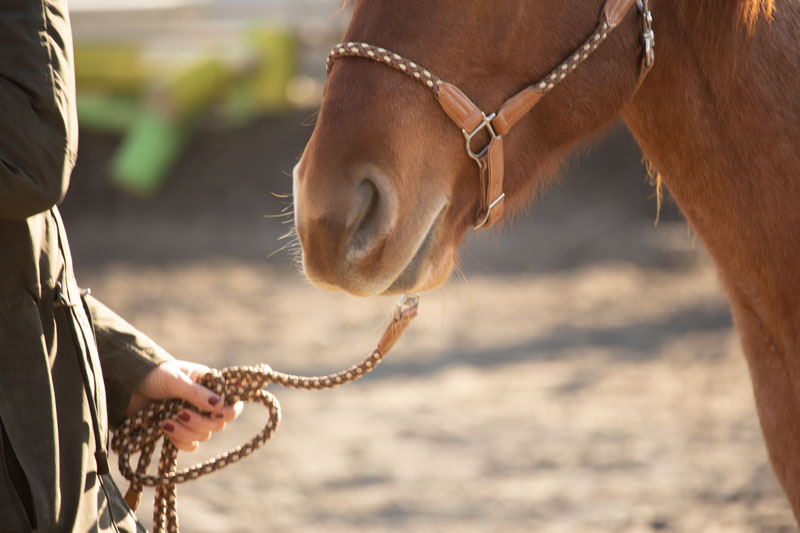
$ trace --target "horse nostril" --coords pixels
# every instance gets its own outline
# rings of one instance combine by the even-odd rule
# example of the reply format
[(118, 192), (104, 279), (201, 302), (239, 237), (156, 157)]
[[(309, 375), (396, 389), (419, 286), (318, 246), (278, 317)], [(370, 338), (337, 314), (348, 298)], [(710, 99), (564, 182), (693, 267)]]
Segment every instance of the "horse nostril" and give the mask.
[(369, 252), (387, 231), (386, 225), (388, 216), (386, 202), (382, 200), (380, 190), (376, 184), (371, 179), (363, 179), (356, 188), (356, 200), (353, 212), (354, 216), (353, 231), (349, 245), (348, 259), (357, 259)]

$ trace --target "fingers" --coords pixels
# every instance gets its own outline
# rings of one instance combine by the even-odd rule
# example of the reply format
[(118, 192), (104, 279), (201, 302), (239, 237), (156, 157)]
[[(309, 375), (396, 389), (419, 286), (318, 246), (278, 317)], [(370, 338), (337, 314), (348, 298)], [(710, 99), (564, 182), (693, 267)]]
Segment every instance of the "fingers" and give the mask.
[(223, 407), (209, 416), (205, 416), (188, 409), (183, 409), (175, 419), (166, 420), (161, 427), (179, 450), (188, 451), (195, 451), (200, 443), (209, 440), (212, 432), (222, 431), (227, 423), (237, 418), (243, 409), (243, 402), (236, 402), (235, 404)]
[(224, 428), (224, 423), (234, 421), (240, 414), (244, 407), (243, 402), (239, 401), (231, 405), (226, 405), (222, 408), (212, 414), (213, 419), (223, 422), (223, 426)]
[(169, 396), (184, 399), (202, 411), (216, 412), (222, 410), (224, 406), (220, 397), (205, 387), (193, 381), (185, 373), (181, 373), (176, 376), (178, 378), (173, 381), (171, 390)]
[(209, 440), (211, 432), (198, 433), (179, 423), (172, 419), (166, 421), (162, 424), (162, 428), (172, 442), (179, 450), (186, 451), (192, 451), (196, 450), (200, 443)]
[(178, 398), (184, 400), (204, 414), (188, 409), (181, 410), (176, 418), (165, 421), (162, 425), (163, 430), (179, 450), (194, 451), (201, 442), (208, 440), (213, 432), (222, 431), (226, 423), (236, 419), (243, 408), (241, 401), (231, 405), (225, 405), (219, 396), (205, 387), (195, 382), (210, 370), (206, 366), (179, 360), (171, 360), (161, 364), (148, 375), (136, 390), (141, 397), (151, 400), (166, 398)]

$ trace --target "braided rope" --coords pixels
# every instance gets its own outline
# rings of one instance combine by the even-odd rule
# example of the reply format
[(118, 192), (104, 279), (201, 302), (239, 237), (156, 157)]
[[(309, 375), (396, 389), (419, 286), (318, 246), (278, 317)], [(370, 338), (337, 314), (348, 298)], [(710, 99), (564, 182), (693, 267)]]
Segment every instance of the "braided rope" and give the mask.
[[(335, 45), (328, 55), (326, 62), (326, 74), (330, 74), (332, 68), (337, 59), (344, 57), (359, 57), (371, 60), (386, 65), (407, 75), (438, 95), (440, 78), (424, 67), (387, 49), (362, 42), (348, 42)], [(563, 80), (592, 54), (607, 37), (612, 29), (604, 16), (598, 25), (589, 37), (566, 59), (538, 81), (530, 85), (543, 94), (547, 93)]]
[[(306, 377), (273, 371), (267, 365), (251, 366), (234, 366), (219, 370), (211, 370), (198, 381), (222, 398), (228, 404), (243, 401), (262, 404), (268, 409), (269, 417), (263, 429), (249, 441), (215, 457), (190, 467), (177, 470), (178, 450), (164, 434), (161, 424), (168, 419), (173, 418), (183, 409), (193, 407), (184, 401), (173, 399), (154, 402), (128, 419), (115, 431), (111, 445), (112, 450), (119, 454), (119, 472), (132, 483), (125, 497), (131, 509), (136, 510), (144, 486), (156, 486), (153, 526), (155, 533), (178, 533), (177, 496), (177, 484), (207, 475), (250, 455), (274, 435), (281, 420), (280, 404), (275, 396), (264, 389), (272, 383), (295, 389), (320, 390), (333, 388), (350, 383), (364, 376), (378, 366), (395, 341), (416, 315), (418, 297), (412, 296), (402, 299), (377, 348), (363, 361), (343, 371), (319, 377)], [(147, 474), (156, 445), (163, 437), (163, 442), (156, 476)], [(138, 452), (140, 456), (135, 471), (130, 465), (132, 455)]]
[(608, 22), (604, 17), (591, 35), (565, 60), (539, 81), (531, 85), (544, 94), (551, 90), (560, 82), (565, 79), (567, 75), (573, 71), (590, 56), (609, 35), (611, 28)]
[(437, 95), (441, 79), (437, 76), (418, 64), (386, 49), (361, 42), (349, 42), (335, 45), (328, 55), (326, 62), (326, 73), (329, 75), (335, 61), (342, 57), (360, 57), (372, 60), (386, 65), (407, 75), (417, 81)]

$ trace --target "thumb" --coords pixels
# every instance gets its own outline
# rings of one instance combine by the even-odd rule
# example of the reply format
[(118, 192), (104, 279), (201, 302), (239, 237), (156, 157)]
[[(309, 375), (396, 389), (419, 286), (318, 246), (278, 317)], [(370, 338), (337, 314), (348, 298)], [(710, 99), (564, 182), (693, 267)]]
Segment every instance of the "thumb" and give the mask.
[(179, 372), (171, 382), (167, 396), (177, 398), (183, 399), (202, 411), (215, 411), (223, 408), (223, 403), (220, 396), (203, 386), (193, 381), (183, 372)]

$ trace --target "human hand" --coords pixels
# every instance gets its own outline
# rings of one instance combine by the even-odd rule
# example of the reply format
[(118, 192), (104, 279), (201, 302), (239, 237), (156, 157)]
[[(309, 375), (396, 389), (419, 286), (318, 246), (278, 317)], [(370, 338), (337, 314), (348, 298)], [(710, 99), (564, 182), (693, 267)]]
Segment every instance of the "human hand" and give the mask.
[(201, 411), (210, 412), (210, 417), (189, 409), (181, 409), (176, 418), (164, 421), (161, 426), (165, 433), (177, 448), (184, 451), (195, 451), (200, 443), (209, 440), (211, 433), (221, 431), (227, 423), (238, 417), (244, 407), (241, 401), (231, 405), (224, 405), (219, 396), (196, 382), (211, 369), (206, 366), (186, 361), (173, 360), (162, 363), (147, 374), (132, 395), (127, 411), (128, 416), (133, 415), (153, 401), (171, 398), (184, 399)]

